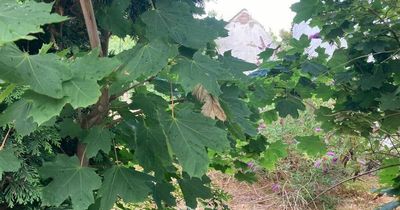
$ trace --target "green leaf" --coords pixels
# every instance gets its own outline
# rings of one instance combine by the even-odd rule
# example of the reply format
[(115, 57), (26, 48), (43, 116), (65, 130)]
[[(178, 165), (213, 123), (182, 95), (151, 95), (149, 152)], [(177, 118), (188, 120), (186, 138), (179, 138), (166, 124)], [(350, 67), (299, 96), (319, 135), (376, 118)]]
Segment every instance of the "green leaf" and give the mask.
[(302, 66), (301, 65), (303, 71), (312, 75), (313, 76), (318, 76), (322, 74), (324, 74), (329, 71), (328, 70), (325, 66), (318, 63), (316, 63), (311, 61), (307, 61), (303, 63)]
[(254, 123), (250, 121), (250, 116), (252, 113), (248, 107), (245, 101), (240, 98), (241, 93), (239, 88), (235, 86), (223, 86), (223, 93), (220, 98), (224, 105), (224, 110), (228, 116), (228, 120), (233, 123), (237, 123), (241, 128), (243, 132), (251, 136), (257, 135), (256, 127)]
[(203, 55), (199, 52), (196, 52), (193, 57), (193, 59), (190, 59), (183, 57), (180, 58), (175, 66), (173, 66), (172, 71), (178, 75), (178, 81), (182, 86), (187, 93), (191, 92), (196, 85), (200, 84), (210, 93), (216, 96), (220, 95), (221, 91), (219, 85), (217, 81), (221, 76), (224, 72), (224, 70), (218, 62), (205, 55)]
[(60, 135), (60, 136), (64, 138), (68, 136), (72, 138), (77, 138), (79, 139), (84, 136), (84, 131), (80, 126), (80, 125), (73, 121), (74, 120), (70, 118), (66, 118), (61, 122), (59, 123)]
[(108, 31), (112, 32), (112, 34), (116, 35), (122, 38), (126, 36), (126, 35), (130, 35), (133, 31), (133, 24), (127, 11), (129, 6), (131, 5), (131, 0), (120, 0), (116, 1), (112, 1), (110, 5), (105, 5), (99, 9), (96, 13), (96, 18), (100, 27)]
[(0, 94), (0, 103), (2, 103), (11, 93), (12, 95), (13, 90), (17, 87), (16, 86), (15, 84), (11, 84), (7, 86)]
[(298, 141), (297, 148), (305, 152), (309, 155), (313, 156), (318, 154), (325, 154), (326, 152), (326, 144), (317, 136), (298, 136), (294, 138)]
[(14, 150), (7, 147), (7, 146), (2, 150), (0, 152), (0, 177), (2, 176), (4, 172), (17, 172), (21, 165), (21, 161), (15, 156), (14, 151)]
[(118, 197), (122, 198), (124, 202), (137, 202), (144, 201), (152, 190), (150, 186), (152, 181), (153, 181), (152, 177), (140, 172), (135, 171), (133, 168), (128, 168), (121, 166), (113, 166), (104, 173), (104, 182), (98, 193), (101, 198), (101, 210), (108, 210), (112, 208)]
[(263, 152), (263, 157), (260, 162), (261, 162), (261, 165), (268, 170), (273, 170), (277, 161), (283, 158), (287, 157), (287, 145), (281, 141), (277, 141), (268, 145), (268, 147), (264, 153)]
[(190, 177), (185, 174), (184, 174), (182, 179), (178, 180), (180, 188), (181, 188), (186, 205), (187, 206), (193, 209), (196, 209), (197, 205), (197, 198), (207, 199), (212, 197), (211, 189), (207, 186), (210, 182), (209, 178), (206, 176), (201, 177), (203, 178)]
[[(384, 184), (389, 186), (394, 184), (395, 182), (395, 178), (399, 176), (400, 174), (400, 166), (393, 166), (395, 167), (391, 167), (383, 169), (378, 172), (379, 180), (380, 183)], [(400, 160), (395, 158), (390, 158), (392, 159), (385, 159), (383, 162), (383, 166), (388, 166), (393, 165), (400, 164)]]
[(80, 78), (86, 80), (96, 81), (100, 80), (109, 75), (119, 67), (121, 63), (117, 58), (113, 58), (99, 57), (99, 49), (95, 49), (82, 57), (76, 58), (69, 66), (71, 70), (72, 74), (74, 78)]
[(176, 201), (173, 195), (171, 194), (175, 191), (175, 187), (171, 183), (163, 182), (157, 182), (154, 186), (153, 192), (153, 196), (154, 200), (157, 205), (158, 209), (163, 209), (163, 207), (162, 202), (163, 202), (168, 206), (174, 206), (176, 205)]
[(247, 62), (243, 60), (236, 58), (231, 55), (231, 51), (228, 51), (223, 54), (225, 55), (218, 57), (221, 62), (223, 67), (231, 74), (234, 79), (242, 82), (244, 81), (248, 81), (249, 77), (244, 74), (245, 71), (249, 71), (252, 70), (257, 69), (257, 65), (250, 63)]
[[(224, 28), (217, 22), (213, 22), (197, 19), (194, 18), (189, 5), (181, 1), (175, 1), (161, 0), (156, 2), (156, 10), (150, 10), (141, 15), (141, 19), (146, 25), (146, 37), (150, 40), (162, 37), (168, 37), (175, 41), (175, 42), (187, 47), (195, 49), (199, 49), (205, 47), (206, 43), (211, 42), (217, 38), (221, 34), (220, 32)], [(219, 30), (214, 30), (217, 28), (222, 28)]]
[(195, 113), (188, 107), (175, 111), (176, 116), (172, 119), (168, 114), (160, 115), (160, 120), (161, 122), (168, 141), (174, 153), (175, 153), (183, 167), (183, 170), (193, 177), (201, 177), (207, 170), (208, 164), (209, 162), (206, 149), (205, 147), (221, 152), (229, 147), (229, 142), (227, 138), (227, 132), (215, 126), (216, 121), (205, 117), (199, 113)]
[(99, 189), (101, 185), (101, 178), (95, 173), (95, 169), (80, 166), (80, 162), (76, 156), (70, 157), (63, 155), (57, 155), (55, 162), (45, 162), (42, 168), (39, 169), (39, 173), (43, 179), (53, 178), (52, 180), (48, 185), (43, 188), (42, 203), (45, 206), (59, 206), (66, 200), (70, 198), (74, 209), (87, 209), (94, 201), (93, 191)]
[(41, 125), (55, 116), (59, 115), (66, 103), (66, 99), (56, 99), (43, 95), (35, 93), (31, 91), (26, 92), (23, 96), (27, 101), (32, 103), (32, 105), (28, 115), (28, 117), (32, 117), (34, 122), (36, 122), (39, 126)]
[(286, 98), (288, 99), (279, 99), (276, 104), (275, 107), (276, 107), (275, 109), (279, 112), (279, 116), (281, 117), (285, 117), (289, 115), (290, 115), (294, 118), (298, 118), (299, 116), (298, 110), (305, 110), (305, 108), (304, 104), (297, 100), (290, 98)]
[(72, 74), (72, 79), (63, 83), (63, 94), (68, 97), (68, 101), (72, 106), (74, 108), (86, 107), (96, 103), (101, 94), (100, 87), (97, 82), (103, 78), (108, 75), (120, 65), (120, 62), (115, 58), (98, 58), (99, 52), (98, 50), (95, 50), (81, 58), (76, 59), (70, 66)]
[(23, 99), (20, 100), (16, 102), (15, 102), (8, 107), (0, 116), (0, 126), (4, 126), (10, 123), (14, 124), (17, 133), (22, 136), (26, 136), (32, 132), (37, 128), (37, 124), (33, 122), (33, 121), (32, 117), (28, 117), (30, 112), (32, 108), (32, 103), (30, 103)]
[(86, 107), (96, 103), (97, 102), (99, 97), (101, 96), (100, 87), (97, 83), (97, 81), (92, 81), (79, 78), (75, 78), (69, 81), (68, 81), (63, 84), (64, 92), (64, 93), (67, 97), (69, 102), (72, 106), (74, 108)]
[(263, 59), (264, 60), (268, 60), (273, 54), (275, 50), (276, 49), (268, 48), (266, 49), (262, 52), (259, 54), (259, 57)]
[(300, 0), (300, 2), (298, 2), (292, 5), (291, 7), (292, 11), (296, 12), (296, 15), (294, 19), (294, 23), (300, 23), (301, 21), (305, 21), (309, 20), (317, 9), (318, 8), (319, 0)]
[(7, 45), (0, 48), (0, 78), (10, 82), (22, 85), (29, 85), (31, 89), (38, 93), (59, 99), (63, 97), (62, 82), (71, 79), (71, 73), (65, 64), (61, 62), (57, 56), (53, 54), (39, 55), (31, 55), (22, 52), (14, 45)]
[(25, 39), (30, 40), (35, 39), (35, 37), (27, 34), (39, 33), (37, 32), (43, 32), (40, 26), (45, 24), (61, 22), (68, 19), (57, 14), (50, 14), (53, 5), (41, 2), (41, 3), (33, 1), (28, 1), (21, 3), (15, 0), (2, 0), (0, 10), (0, 27), (2, 31), (0, 34), (0, 46), (8, 42), (12, 42), (21, 39)]
[(400, 96), (396, 95), (395, 92), (393, 93), (382, 93), (381, 97), (378, 99), (376, 99), (382, 103), (380, 103), (380, 107), (383, 111), (390, 110), (398, 110), (400, 107)]
[(362, 76), (360, 79), (360, 85), (362, 90), (369, 90), (373, 88), (380, 88), (382, 85), (387, 79), (383, 72), (382, 71), (378, 71), (377, 73), (371, 74), (366, 73), (362, 75)]
[(88, 135), (84, 138), (82, 142), (86, 144), (85, 151), (85, 155), (89, 158), (95, 157), (100, 150), (101, 150), (106, 153), (110, 152), (111, 146), (111, 142), (115, 135), (108, 129), (97, 126), (92, 128), (88, 131)]
[(138, 44), (133, 48), (129, 50), (125, 51), (121, 53), (117, 56), (121, 61), (124, 65), (119, 74), (119, 79), (126, 81), (132, 81), (142, 77), (142, 78), (146, 79), (149, 77), (154, 76), (162, 70), (168, 63), (168, 59), (175, 57), (178, 53), (177, 46), (175, 45), (170, 45), (163, 41), (158, 39), (157, 39), (145, 44)]

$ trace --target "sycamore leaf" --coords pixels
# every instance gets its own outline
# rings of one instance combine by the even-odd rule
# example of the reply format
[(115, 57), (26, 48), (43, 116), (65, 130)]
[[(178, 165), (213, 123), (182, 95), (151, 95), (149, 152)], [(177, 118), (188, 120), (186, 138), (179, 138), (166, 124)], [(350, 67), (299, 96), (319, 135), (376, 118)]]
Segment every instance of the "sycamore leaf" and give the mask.
[[(391, 167), (383, 169), (378, 172), (379, 180), (380, 183), (387, 185), (392, 185), (396, 182), (395, 179), (397, 177), (400, 175), (400, 166), (394, 166), (396, 167)], [(386, 166), (400, 164), (400, 160), (397, 158), (393, 158), (389, 159), (385, 159), (383, 162), (383, 166)]]
[(110, 5), (105, 5), (99, 9), (96, 13), (96, 18), (100, 27), (120, 37), (125, 37), (133, 32), (133, 25), (127, 10), (131, 3), (131, 0), (119, 0), (117, 1), (112, 1)]
[(219, 102), (217, 98), (214, 97), (210, 94), (208, 92), (202, 85), (197, 85), (193, 91), (192, 93), (200, 102), (204, 103), (202, 107), (202, 112), (201, 112), (204, 116), (209, 117), (212, 119), (216, 118), (222, 121), (226, 121), (226, 115)]
[(360, 81), (360, 85), (362, 90), (369, 90), (373, 88), (380, 88), (382, 85), (387, 79), (383, 72), (384, 71), (378, 71), (377, 73), (371, 74), (366, 73), (361, 76)]
[(197, 205), (197, 198), (207, 199), (212, 197), (211, 189), (207, 186), (210, 182), (210, 179), (206, 176), (201, 177), (203, 178), (191, 177), (187, 176), (187, 174), (183, 174), (183, 179), (179, 179), (179, 185), (182, 191), (183, 195), (186, 205), (187, 206), (193, 209), (196, 209)]
[(217, 81), (224, 72), (224, 70), (218, 62), (205, 55), (203, 55), (199, 52), (196, 52), (193, 57), (193, 59), (189, 59), (185, 57), (181, 57), (176, 65), (172, 68), (172, 72), (176, 73), (178, 76), (178, 81), (186, 92), (191, 92), (196, 86), (200, 84), (210, 93), (214, 96), (219, 96), (221, 92), (219, 85)]
[(298, 136), (294, 138), (298, 141), (297, 148), (303, 151), (309, 155), (313, 155), (312, 156), (319, 154), (325, 154), (326, 152), (326, 144), (317, 136), (301, 136), (303, 137)]
[[(164, 176), (168, 169), (173, 168), (172, 161), (172, 156), (169, 150), (167, 141), (164, 133), (159, 121), (157, 113), (161, 111), (162, 112), (168, 108), (167, 102), (160, 96), (153, 94), (136, 94), (133, 96), (134, 100), (130, 108), (131, 110), (142, 110), (144, 117), (138, 117), (137, 124), (135, 124), (135, 131), (134, 146), (135, 152), (134, 154), (145, 171), (154, 171), (156, 176)], [(130, 115), (124, 114), (120, 115), (125, 119), (129, 119), (134, 114), (128, 113)]]
[(24, 136), (28, 135), (36, 129), (37, 125), (38, 124), (34, 123), (32, 117), (28, 117), (29, 114), (32, 108), (32, 103), (30, 103), (23, 99), (22, 99), (7, 107), (7, 108), (0, 116), (0, 126), (4, 126), (9, 123), (13, 123), (15, 126), (16, 131), (19, 135)]
[(43, 32), (40, 26), (45, 24), (61, 22), (68, 19), (57, 14), (50, 14), (53, 5), (41, 2), (31, 1), (26, 1), (22, 3), (15, 0), (2, 0), (0, 10), (0, 26), (1, 30), (0, 37), (0, 46), (8, 42), (12, 42), (20, 39), (24, 39), (31, 40), (36, 38), (28, 34)]
[(57, 56), (53, 54), (37, 55), (29, 55), (28, 53), (24, 53), (19, 50), (17, 46), (13, 45), (7, 45), (0, 48), (0, 71), (0, 78), (10, 82), (22, 85), (29, 85), (31, 89), (38, 93), (59, 99), (63, 97), (62, 82), (71, 79), (71, 73), (66, 64), (62, 63)]
[(281, 159), (287, 157), (287, 145), (285, 144), (281, 141), (277, 141), (268, 145), (268, 147), (263, 154), (263, 158), (261, 160), (261, 165), (265, 168), (269, 170), (273, 170), (275, 167), (275, 166), (279, 159)]
[(219, 56), (219, 60), (221, 61), (223, 67), (227, 69), (229, 73), (233, 76), (234, 79), (241, 81), (248, 81), (249, 77), (245, 75), (244, 71), (248, 71), (252, 70), (257, 69), (257, 65), (250, 63), (247, 62), (243, 60), (236, 58), (231, 55), (231, 51), (226, 51), (223, 56)]
[(155, 202), (157, 205), (158, 209), (163, 209), (163, 204), (162, 206), (163, 201), (167, 206), (174, 206), (176, 205), (176, 201), (174, 196), (171, 194), (175, 191), (175, 187), (171, 183), (165, 182), (158, 182), (154, 185), (153, 192), (153, 198)]
[(294, 19), (294, 23), (299, 23), (302, 21), (306, 21), (310, 19), (314, 13), (318, 6), (317, 5), (319, 2), (319, 0), (300, 0), (300, 2), (298, 2), (292, 5), (291, 7), (292, 11), (296, 12), (296, 15)]
[(70, 118), (66, 118), (61, 122), (59, 123), (60, 135), (63, 138), (68, 137), (81, 139), (84, 135), (84, 131), (80, 126), (79, 124), (73, 121), (74, 120)]
[(59, 155), (54, 162), (45, 162), (42, 168), (39, 169), (39, 173), (43, 179), (53, 178), (52, 180), (48, 185), (43, 188), (42, 203), (45, 206), (59, 206), (66, 200), (70, 198), (74, 209), (87, 209), (94, 201), (93, 191), (99, 189), (101, 185), (101, 178), (95, 173), (95, 169), (81, 166), (77, 156), (70, 157), (63, 155)]
[(152, 190), (151, 187), (152, 177), (146, 174), (136, 171), (132, 168), (128, 168), (121, 166), (114, 166), (107, 170), (104, 175), (104, 180), (103, 184), (98, 193), (101, 198), (101, 203), (100, 210), (108, 210), (112, 208), (118, 197), (123, 199), (124, 202), (137, 202), (144, 201)]
[(329, 70), (325, 66), (318, 63), (316, 63), (311, 61), (307, 61), (303, 63), (302, 66), (301, 65), (303, 71), (312, 75), (313, 76), (318, 76), (327, 72)]
[(124, 63), (124, 67), (122, 68), (120, 73), (119, 78), (124, 81), (130, 81), (135, 80), (141, 77), (146, 78), (146, 79), (151, 76), (155, 76), (159, 72), (168, 64), (168, 59), (174, 57), (178, 54), (177, 45), (170, 45), (163, 41), (158, 39), (157, 39), (145, 44), (138, 44), (133, 48), (129, 50), (125, 51), (121, 53), (117, 56), (122, 63)]
[(85, 151), (85, 155), (89, 158), (95, 157), (100, 150), (101, 150), (106, 153), (110, 152), (111, 146), (111, 142), (114, 137), (114, 133), (107, 129), (108, 128), (104, 128), (97, 126), (92, 128), (87, 132), (89, 132), (87, 135), (83, 140), (83, 144), (84, 142), (86, 144)]
[(233, 123), (237, 123), (240, 127), (241, 132), (245, 133), (251, 136), (257, 135), (256, 126), (251, 122), (249, 118), (252, 113), (247, 105), (245, 101), (240, 98), (240, 93), (241, 95), (240, 89), (236, 86), (223, 86), (222, 91), (223, 89), (223, 93), (221, 96), (221, 100), (228, 116), (228, 120)]
[(88, 106), (96, 103), (101, 94), (100, 89), (100, 87), (95, 80), (87, 80), (79, 78), (73, 78), (72, 80), (68, 81), (63, 84), (64, 92), (64, 93), (67, 97), (69, 102), (72, 106), (74, 108), (86, 107)]
[(66, 103), (66, 99), (56, 99), (30, 91), (28, 91), (28, 92), (24, 94), (24, 97), (27, 101), (32, 103), (32, 105), (28, 115), (28, 117), (32, 117), (34, 122), (36, 122), (39, 126), (41, 125), (55, 116), (59, 115)]
[(279, 113), (280, 118), (281, 117), (285, 117), (289, 115), (290, 115), (294, 118), (298, 118), (299, 116), (298, 110), (305, 110), (305, 106), (301, 102), (294, 99), (288, 98), (286, 99), (281, 99), (277, 101), (275, 108)]
[(208, 163), (208, 158), (206, 148), (207, 147), (217, 151), (222, 151), (229, 148), (229, 142), (226, 135), (227, 132), (215, 126), (215, 121), (193, 112), (189, 107), (185, 107), (182, 109), (175, 111), (176, 115), (173, 119), (168, 114), (161, 115), (159, 117), (171, 148), (176, 155), (179, 161), (183, 165), (183, 170), (191, 176), (200, 177), (207, 171)]
[(7, 148), (7, 146), (2, 150), (0, 152), (0, 179), (4, 172), (16, 172), (20, 167), (21, 162), (20, 161), (14, 154), (14, 151), (11, 149)]
[(71, 70), (73, 76), (79, 78), (86, 80), (98, 81), (102, 79), (110, 74), (120, 66), (120, 61), (116, 58), (99, 57), (99, 49), (95, 49), (86, 55), (82, 57), (76, 58), (69, 66)]
[[(216, 21), (211, 21), (196, 19), (193, 16), (190, 10), (190, 6), (186, 3), (181, 1), (175, 1), (161, 0), (156, 2), (156, 9), (145, 12), (141, 17), (142, 21), (146, 24), (146, 37), (151, 40), (155, 38), (163, 37), (167, 37), (184, 46), (195, 49), (199, 49), (205, 46), (209, 42), (213, 41), (219, 36), (220, 36), (224, 26)], [(220, 28), (219, 31), (215, 29)]]
[(82, 57), (75, 60), (70, 66), (72, 74), (72, 79), (63, 83), (63, 92), (65, 96), (67, 96), (69, 102), (72, 106), (74, 108), (86, 107), (96, 103), (101, 94), (100, 87), (97, 82), (103, 78), (108, 75), (120, 65), (120, 62), (115, 58), (98, 58), (99, 50), (95, 50)]
[(383, 93), (379, 99), (376, 99), (382, 103), (380, 103), (380, 107), (383, 111), (390, 110), (396, 110), (400, 108), (400, 96), (398, 96), (394, 93)]

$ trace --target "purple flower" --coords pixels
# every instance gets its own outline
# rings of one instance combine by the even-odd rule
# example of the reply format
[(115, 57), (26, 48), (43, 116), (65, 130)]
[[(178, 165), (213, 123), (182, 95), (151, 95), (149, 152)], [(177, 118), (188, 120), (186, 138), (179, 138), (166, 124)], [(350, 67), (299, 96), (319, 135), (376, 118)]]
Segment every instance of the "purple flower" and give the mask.
[(334, 157), (335, 155), (336, 154), (332, 151), (329, 151), (325, 154), (328, 156)]
[(259, 132), (260, 132), (266, 128), (266, 124), (264, 123), (260, 123), (257, 129), (258, 131)]
[(323, 160), (319, 159), (315, 161), (314, 166), (316, 168), (320, 168), (322, 163), (322, 161)]
[(315, 129), (316, 132), (321, 132), (323, 130), (319, 127), (318, 127), (316, 128)]
[(278, 183), (274, 183), (272, 186), (272, 190), (277, 193), (278, 192), (280, 191), (280, 185)]
[(314, 33), (316, 34), (309, 35), (309, 39), (317, 39), (321, 38), (319, 33)]
[(248, 169), (249, 167), (252, 171), (255, 167), (255, 166), (254, 162), (251, 161), (247, 163)]
[(336, 164), (338, 160), (338, 157), (335, 157), (332, 159), (332, 163)]

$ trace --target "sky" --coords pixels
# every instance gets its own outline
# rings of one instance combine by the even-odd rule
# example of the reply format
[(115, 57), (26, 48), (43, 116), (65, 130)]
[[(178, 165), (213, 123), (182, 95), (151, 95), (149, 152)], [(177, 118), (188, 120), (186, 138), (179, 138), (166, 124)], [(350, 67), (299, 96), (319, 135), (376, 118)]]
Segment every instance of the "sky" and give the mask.
[(300, 0), (211, 0), (206, 3), (206, 12), (215, 11), (217, 14), (217, 18), (222, 19), (228, 21), (234, 16), (242, 9), (247, 9), (254, 19), (261, 23), (268, 32), (269, 27), (275, 35), (279, 35), (279, 31), (282, 29), (289, 31), (291, 28), (291, 23), (295, 13), (291, 11), (290, 6), (294, 3)]

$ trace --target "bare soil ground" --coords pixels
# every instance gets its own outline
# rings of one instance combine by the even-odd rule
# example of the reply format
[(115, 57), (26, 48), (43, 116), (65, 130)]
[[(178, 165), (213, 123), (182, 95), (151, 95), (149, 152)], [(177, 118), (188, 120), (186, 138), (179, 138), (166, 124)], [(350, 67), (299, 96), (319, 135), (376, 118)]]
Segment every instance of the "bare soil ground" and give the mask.
[[(232, 198), (227, 205), (233, 210), (275, 210), (320, 209), (324, 209), (321, 204), (311, 204), (307, 206), (296, 205), (285, 202), (284, 196), (273, 192), (272, 187), (273, 183), (266, 179), (260, 179), (256, 184), (249, 184), (244, 182), (240, 182), (236, 180), (231, 176), (216, 172), (209, 173), (209, 175), (214, 185), (219, 187), (232, 196)], [(379, 197), (365, 189), (370, 189), (378, 187), (377, 178), (369, 175), (356, 181), (363, 189), (349, 188), (345, 186), (341, 186), (330, 192), (329, 196), (337, 196), (341, 201), (339, 205), (337, 205), (335, 209), (340, 210), (371, 210), (385, 203), (392, 201), (394, 199), (392, 198), (384, 196)]]

